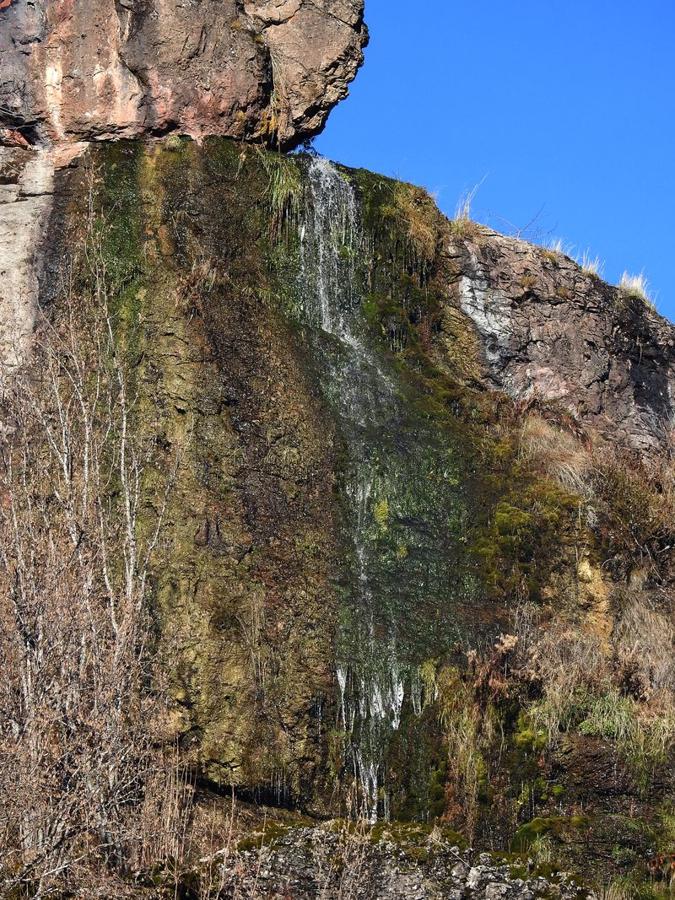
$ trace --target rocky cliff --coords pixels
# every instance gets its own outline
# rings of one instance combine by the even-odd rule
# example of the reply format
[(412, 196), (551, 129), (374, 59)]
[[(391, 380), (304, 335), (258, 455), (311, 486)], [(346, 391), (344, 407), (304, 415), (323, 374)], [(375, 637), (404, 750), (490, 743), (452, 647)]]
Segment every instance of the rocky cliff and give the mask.
[(560, 403), (576, 417), (613, 441), (642, 451), (659, 450), (672, 446), (675, 387), (675, 334), (672, 324), (660, 317), (643, 296), (612, 287), (561, 253), (541, 248), (482, 229), (473, 229), (473, 239), (458, 248), (452, 241), (447, 250), (451, 266), (458, 274), (455, 289), (461, 310), (473, 321), (482, 343), (488, 383), (515, 398), (535, 397)]
[(289, 149), (320, 131), (331, 108), (343, 98), (362, 61), (367, 38), (362, 0), (330, 0), (251, 3), (217, 0), (202, 3), (160, 2), (32, 2), (13, 0), (0, 5), (0, 310), (0, 357), (3, 365), (14, 368), (27, 350), (27, 337), (33, 326), (41, 265), (40, 246), (51, 203), (54, 174), (93, 141), (162, 135), (174, 132), (200, 139), (207, 135), (223, 135)]
[[(115, 6), (110, 59), (149, 90), (139, 95), (112, 81), (124, 102), (101, 104), (93, 79), (61, 107), (30, 83), (63, 28), (76, 28), (78, 5), (54, 4), (37, 18), (46, 46), (32, 40), (10, 82), (29, 104), (6, 123), (36, 147), (4, 148), (1, 210), (4, 381), (2, 449), (0, 651), (8, 665), (1, 701), (0, 785), (9, 812), (0, 823), (10, 855), (1, 875), (18, 891), (87, 890), (87, 871), (107, 872), (98, 895), (267, 896), (388, 891), (387, 896), (584, 896), (565, 869), (590, 885), (621, 878), (627, 889), (665, 896), (673, 837), (673, 747), (675, 735), (673, 467), (675, 330), (640, 297), (602, 282), (562, 254), (502, 236), (466, 219), (448, 221), (419, 188), (307, 155), (286, 155), (259, 145), (277, 132), (283, 145), (313, 132), (358, 62), (364, 32), (358, 9), (298, 2), (235, 10), (212, 44), (223, 4), (188, 7), (210, 25), (190, 50), (186, 5), (159, 17), (153, 5)], [(266, 121), (263, 102), (241, 132), (199, 99), (209, 55), (226, 47), (261, 67), (275, 35), (282, 37), (289, 83), (302, 61), (297, 116)], [(317, 26), (313, 73), (296, 34)], [(240, 65), (224, 81), (243, 103), (248, 68)], [(15, 26), (30, 10), (16, 0), (0, 12)], [(460, 849), (469, 843), (500, 855), (491, 861)]]
[(0, 40), (0, 125), (6, 143), (36, 145), (60, 141), (96, 140), (178, 132), (198, 137), (215, 134), (292, 146), (320, 131), (331, 108), (346, 95), (348, 86), (363, 59), (362, 49), (367, 39), (362, 0), (292, 0), (244, 3), (233, 0), (183, 3), (172, 0), (103, 0), (97, 3), (65, 0), (38, 3), (16, 0), (3, 4)]
[[(286, 157), (222, 140), (166, 140), (152, 145), (126, 142), (95, 145), (59, 176), (41, 297), (49, 319), (38, 326), (40, 348), (53, 328), (93, 358), (89, 306), (103, 296), (134, 398), (133, 433), (148, 464), (136, 526), (143, 535), (163, 509), (152, 569), (152, 603), (160, 630), (168, 709), (163, 740), (176, 740), (203, 788), (319, 817), (342, 815), (353, 803), (365, 818), (448, 822), (485, 847), (550, 857), (582, 873), (578, 847), (586, 846), (597, 878), (608, 877), (613, 853), (642, 869), (662, 852), (672, 786), (673, 619), (672, 476), (667, 450), (673, 329), (644, 304), (587, 275), (565, 257), (497, 235), (471, 222), (447, 222), (423, 191), (309, 157)], [(590, 332), (576, 327), (587, 309)]]

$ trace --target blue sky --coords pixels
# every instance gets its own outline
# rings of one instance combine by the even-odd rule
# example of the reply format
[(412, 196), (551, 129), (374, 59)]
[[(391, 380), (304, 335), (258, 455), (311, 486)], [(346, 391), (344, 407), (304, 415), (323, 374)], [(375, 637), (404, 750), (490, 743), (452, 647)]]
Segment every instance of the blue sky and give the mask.
[(542, 243), (559, 237), (580, 255), (587, 249), (604, 262), (603, 276), (616, 283), (624, 270), (647, 275), (659, 311), (675, 321), (675, 1), (667, 0), (510, 0), (366, 0), (366, 20), (372, 33), (365, 64), (352, 86), (350, 97), (334, 110), (324, 132), (314, 144), (319, 152), (345, 164), (364, 167), (423, 185), (436, 195), (444, 212), (452, 214), (462, 193), (482, 183), (473, 204), (473, 217), (507, 233), (528, 227), (523, 236)]

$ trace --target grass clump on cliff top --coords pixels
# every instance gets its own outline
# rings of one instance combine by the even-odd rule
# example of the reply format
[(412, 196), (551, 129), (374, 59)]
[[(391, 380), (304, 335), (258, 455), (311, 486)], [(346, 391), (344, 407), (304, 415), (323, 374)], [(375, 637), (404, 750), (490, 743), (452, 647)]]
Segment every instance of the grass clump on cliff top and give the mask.
[(389, 179), (359, 169), (355, 174), (357, 186), (362, 197), (365, 224), (382, 250), (388, 244), (393, 257), (399, 257), (403, 269), (410, 269), (422, 273), (434, 262), (440, 235), (440, 214), (431, 196), (423, 189), (410, 184)]
[(599, 256), (591, 256), (590, 251), (586, 249), (583, 253), (579, 263), (583, 271), (588, 274), (600, 276), (603, 268), (603, 264)]
[(650, 295), (648, 283), (644, 273), (632, 274), (624, 271), (621, 277), (619, 285), (619, 291), (625, 298), (642, 300), (646, 305), (655, 311), (655, 306), (653, 300)]
[(562, 256), (572, 260), (580, 267), (585, 274), (593, 275), (601, 277), (604, 265), (600, 257), (591, 255), (591, 251), (587, 249), (580, 255), (576, 255), (574, 246), (565, 244), (561, 238), (557, 238), (550, 241), (543, 248), (542, 252), (545, 258), (550, 262), (554, 264), (558, 263), (558, 257)]
[(410, 242), (419, 258), (429, 263), (435, 258), (439, 236), (439, 231), (437, 222), (438, 213), (431, 197), (423, 190), (406, 183), (397, 182), (394, 187), (394, 214), (402, 220)]
[(461, 238), (465, 238), (473, 236), (475, 232), (477, 223), (472, 218), (471, 212), (473, 202), (482, 182), (475, 185), (472, 189), (465, 192), (460, 198), (456, 207), (454, 218), (450, 222), (451, 233), (455, 236)]

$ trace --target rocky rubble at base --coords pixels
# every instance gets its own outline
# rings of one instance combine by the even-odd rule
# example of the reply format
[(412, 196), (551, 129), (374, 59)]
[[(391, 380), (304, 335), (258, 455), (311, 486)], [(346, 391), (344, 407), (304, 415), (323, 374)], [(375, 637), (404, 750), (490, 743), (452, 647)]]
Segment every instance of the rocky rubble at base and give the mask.
[(372, 839), (368, 833), (357, 834), (323, 827), (290, 829), (268, 846), (240, 851), (233, 866), (226, 866), (228, 874), (221, 897), (308, 900), (319, 897), (358, 897), (362, 900), (430, 900), (534, 900), (538, 898), (558, 898), (562, 900), (593, 898), (594, 894), (576, 884), (568, 873), (560, 873), (544, 879), (529, 868), (527, 859), (517, 865), (501, 861), (495, 856), (474, 850), (464, 850), (432, 832), (425, 844), (416, 847), (404, 846), (387, 838), (386, 831), (380, 841)]

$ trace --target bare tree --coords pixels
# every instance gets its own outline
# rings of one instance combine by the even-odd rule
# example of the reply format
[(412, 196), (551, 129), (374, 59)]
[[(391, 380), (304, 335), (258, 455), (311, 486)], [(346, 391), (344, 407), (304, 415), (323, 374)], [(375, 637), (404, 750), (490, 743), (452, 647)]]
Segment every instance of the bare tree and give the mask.
[(170, 473), (160, 489), (148, 486), (148, 472), (158, 448), (137, 426), (139, 395), (130, 389), (130, 377), (112, 308), (113, 302), (100, 235), (91, 215), (78, 266), (85, 269), (84, 288), (75, 289), (75, 275), (69, 276), (53, 313), (39, 324), (32, 363), (12, 379), (4, 399), (5, 423), (0, 450), (0, 842), (0, 876), (6, 889), (26, 887), (34, 898), (56, 893), (65, 885), (77, 887), (92, 869), (124, 876), (148, 840), (149, 789), (185, 794), (184, 786), (174, 786), (176, 767), (161, 748), (161, 698), (153, 669), (152, 623), (148, 601), (151, 569), (172, 481)]

